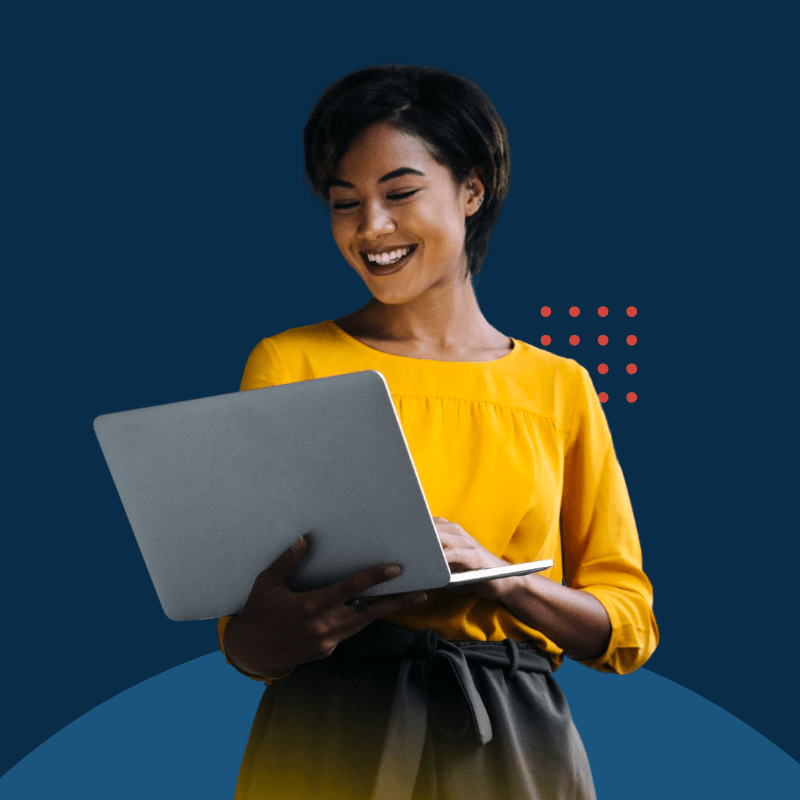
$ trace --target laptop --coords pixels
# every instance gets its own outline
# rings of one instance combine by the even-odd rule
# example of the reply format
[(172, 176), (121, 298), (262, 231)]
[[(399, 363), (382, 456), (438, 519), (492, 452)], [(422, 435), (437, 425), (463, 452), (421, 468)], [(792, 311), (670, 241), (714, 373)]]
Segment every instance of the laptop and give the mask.
[(310, 541), (309, 553), (288, 582), (297, 592), (323, 587), (377, 564), (397, 563), (404, 569), (399, 577), (369, 589), (363, 596), (433, 589), (544, 570), (552, 566), (552, 560), (450, 574), (385, 378), (377, 371), (366, 371), (104, 415), (93, 421), (96, 434), (165, 614), (173, 620), (199, 620), (240, 612), (258, 574), (304, 533)]

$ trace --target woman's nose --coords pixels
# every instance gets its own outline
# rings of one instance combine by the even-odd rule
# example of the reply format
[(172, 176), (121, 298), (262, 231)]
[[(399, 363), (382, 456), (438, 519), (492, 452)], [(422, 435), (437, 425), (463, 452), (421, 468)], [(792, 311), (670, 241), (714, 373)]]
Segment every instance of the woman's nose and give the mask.
[(388, 209), (382, 203), (377, 202), (373, 203), (364, 203), (362, 206), (362, 215), (359, 227), (359, 233), (366, 238), (374, 237), (394, 231), (396, 226)]

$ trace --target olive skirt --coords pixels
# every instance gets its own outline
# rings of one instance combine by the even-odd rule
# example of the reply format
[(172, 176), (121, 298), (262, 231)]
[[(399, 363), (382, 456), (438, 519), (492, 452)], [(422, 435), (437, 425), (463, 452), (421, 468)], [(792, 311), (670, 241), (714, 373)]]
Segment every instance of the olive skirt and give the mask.
[(265, 691), (253, 725), (237, 783), (236, 800), (311, 800), (589, 800), (595, 797), (587, 756), (547, 657), (532, 645), (513, 642), (450, 642), (430, 631), (412, 632), (378, 621), (338, 646), (331, 658), (301, 666)]

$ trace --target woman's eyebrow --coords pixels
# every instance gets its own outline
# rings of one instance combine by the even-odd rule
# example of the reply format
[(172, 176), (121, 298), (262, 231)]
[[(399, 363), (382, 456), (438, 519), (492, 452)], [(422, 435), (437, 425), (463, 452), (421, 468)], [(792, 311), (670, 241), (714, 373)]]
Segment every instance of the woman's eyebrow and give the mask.
[(383, 183), (406, 174), (410, 174), (420, 176), (424, 176), (424, 173), (418, 170), (408, 167), (403, 167), (388, 173), (379, 179), (378, 183)]
[[(392, 171), (381, 177), (378, 181), (379, 183), (383, 183), (406, 174), (410, 174), (424, 177), (424, 173), (418, 170), (408, 167), (403, 167)], [(329, 187), (336, 186), (346, 188), (354, 188), (353, 184), (349, 182), (334, 178), (331, 178), (328, 183)]]

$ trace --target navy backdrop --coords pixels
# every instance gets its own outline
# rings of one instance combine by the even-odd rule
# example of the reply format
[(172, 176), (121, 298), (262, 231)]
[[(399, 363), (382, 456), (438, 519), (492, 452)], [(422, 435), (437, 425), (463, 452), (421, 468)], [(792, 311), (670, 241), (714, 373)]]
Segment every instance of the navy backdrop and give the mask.
[[(721, 706), (798, 760), (800, 741), (791, 731), (798, 707), (795, 650), (797, 524), (791, 499), (797, 424), (789, 396), (793, 273), (798, 263), (787, 238), (797, 186), (792, 76), (797, 70), (789, 4), (712, 4), (564, 7), (555, 15), (532, 6), (339, 5), (320, 11), (185, 4), (31, 4), (22, 12), (1, 12), (5, 87), (4, 217), (5, 439), (7, 497), (1, 588), (5, 616), (0, 774), (85, 712), (135, 684), (217, 648), (213, 622), (172, 623), (162, 614), (91, 427), (102, 413), (234, 391), (251, 348), (265, 335), (347, 313), (367, 300), (365, 290), (331, 243), (326, 213), (302, 179), (302, 127), (314, 101), (335, 78), (365, 65), (398, 61), (443, 67), (477, 81), (493, 99), (509, 130), (513, 159), (512, 188), (476, 290), (486, 317), (505, 333), (533, 343), (550, 334), (550, 349), (584, 363), (609, 399), (605, 406), (637, 516), (663, 642), (646, 667)], [(601, 360), (613, 367), (605, 377), (596, 372)]]

